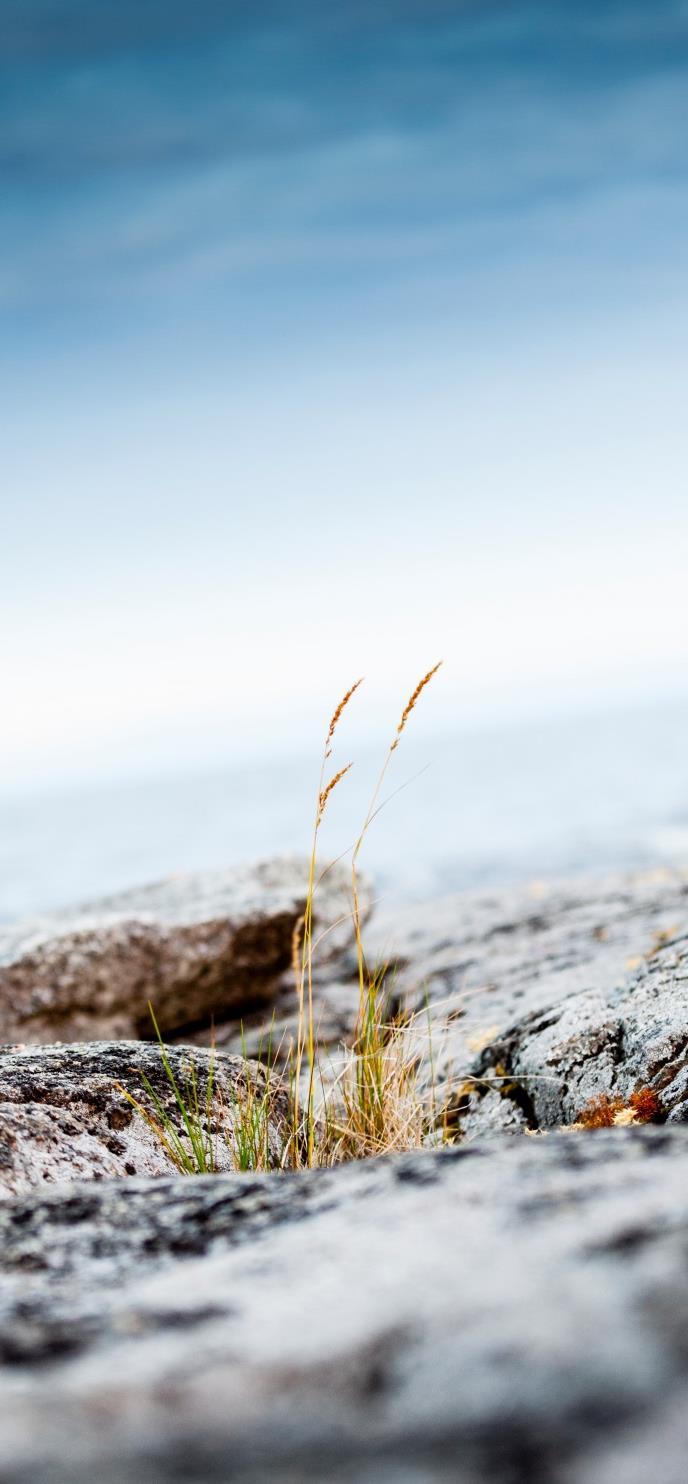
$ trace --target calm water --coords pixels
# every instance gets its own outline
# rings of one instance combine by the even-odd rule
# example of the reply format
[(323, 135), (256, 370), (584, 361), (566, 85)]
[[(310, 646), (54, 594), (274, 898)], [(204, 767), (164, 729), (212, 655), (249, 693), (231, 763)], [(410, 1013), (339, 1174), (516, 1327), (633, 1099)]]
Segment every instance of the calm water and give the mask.
[[(410, 734), (396, 758), (390, 790), (411, 779), (373, 825), (364, 860), (386, 901), (537, 876), (670, 861), (688, 864), (688, 702), (640, 711), (446, 738), (418, 747)], [(0, 915), (3, 919), (64, 905), (182, 870), (234, 863), (307, 848), (317, 759), (239, 767), (226, 772), (126, 784), (0, 803)], [(375, 773), (377, 755), (357, 761), (356, 771), (335, 796), (324, 846), (333, 855), (349, 845)]]

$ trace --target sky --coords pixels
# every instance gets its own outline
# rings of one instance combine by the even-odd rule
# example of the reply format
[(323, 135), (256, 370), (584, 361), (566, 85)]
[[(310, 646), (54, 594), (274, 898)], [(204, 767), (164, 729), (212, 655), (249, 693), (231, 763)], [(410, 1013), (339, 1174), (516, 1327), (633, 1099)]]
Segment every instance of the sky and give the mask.
[(0, 791), (214, 764), (220, 759), (296, 752), (319, 732), (336, 698), (360, 672), (369, 678), (361, 725), (374, 734), (430, 663), (446, 661), (423, 724), (448, 730), (685, 691), (688, 628), (685, 367), (688, 320), (688, 4), (684, 1), (402, 0), (329, 6), (309, 1), (3, 0), (0, 6), (0, 398), (2, 426), (0, 621), (4, 707), (0, 736)]

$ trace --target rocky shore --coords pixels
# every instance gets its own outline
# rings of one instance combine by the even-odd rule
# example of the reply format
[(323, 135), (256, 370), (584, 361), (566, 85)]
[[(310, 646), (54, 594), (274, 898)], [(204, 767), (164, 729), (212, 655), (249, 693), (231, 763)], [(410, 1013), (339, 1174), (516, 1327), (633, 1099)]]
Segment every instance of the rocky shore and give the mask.
[[(370, 955), (395, 965), (388, 978), (392, 1003), (426, 1018), (418, 1054), (446, 1104), (451, 1147), (297, 1175), (220, 1173), (195, 1180), (175, 1173), (150, 1127), (128, 1100), (146, 1076), (175, 1118), (147, 1008), (152, 1000), (178, 1071), (191, 1054), (202, 1069), (211, 1039), (229, 1121), (235, 1091), (265, 1077), (254, 1057), (269, 1030), (277, 1041), (294, 1029), (296, 1009), (290, 966), (292, 932), (302, 907), (303, 866), (284, 860), (247, 870), (185, 878), (0, 932), (0, 1312), (1, 1476), (12, 1484), (34, 1481), (314, 1481), (485, 1484), (645, 1484), (683, 1484), (688, 1435), (688, 877), (675, 871), (546, 885), (372, 913), (366, 932)], [(332, 872), (320, 900), (318, 930), (326, 933), (315, 984), (321, 1044), (333, 1049), (351, 1032), (358, 1003), (343, 872)], [(570, 1128), (595, 1099), (625, 1107), (640, 1088), (653, 1095), (651, 1123), (588, 1130)]]

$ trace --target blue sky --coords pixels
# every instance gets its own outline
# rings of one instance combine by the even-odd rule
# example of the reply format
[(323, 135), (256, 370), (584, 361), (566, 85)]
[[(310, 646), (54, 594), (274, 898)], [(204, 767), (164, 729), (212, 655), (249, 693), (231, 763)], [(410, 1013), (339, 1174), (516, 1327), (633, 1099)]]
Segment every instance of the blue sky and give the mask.
[(4, 411), (0, 608), (9, 714), (0, 733), (0, 769), (6, 782), (30, 788), (61, 777), (183, 766), (257, 749), (299, 748), (353, 674), (371, 675), (370, 727), (439, 653), (447, 660), (433, 715), (443, 726), (599, 703), (681, 684), (686, 653), (688, 526), (684, 397), (688, 285), (688, 4), (396, 1), (376, 6), (159, 0), (4, 0), (0, 13), (0, 386)]

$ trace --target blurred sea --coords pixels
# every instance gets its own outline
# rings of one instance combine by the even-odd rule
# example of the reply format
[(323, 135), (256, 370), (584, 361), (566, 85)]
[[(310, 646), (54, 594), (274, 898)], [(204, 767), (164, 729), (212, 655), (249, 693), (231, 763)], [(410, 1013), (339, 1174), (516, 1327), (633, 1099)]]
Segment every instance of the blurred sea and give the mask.
[[(559, 874), (671, 863), (688, 864), (688, 700), (636, 710), (503, 728), (416, 743), (409, 731), (395, 758), (387, 792), (401, 788), (373, 824), (361, 862), (374, 876), (378, 895), (388, 902)], [(231, 769), (0, 801), (0, 920), (76, 902), (152, 880), (169, 873), (307, 850), (319, 762), (316, 757), (246, 764)], [(322, 853), (334, 855), (351, 844), (379, 765), (379, 753), (361, 758), (333, 797)]]

